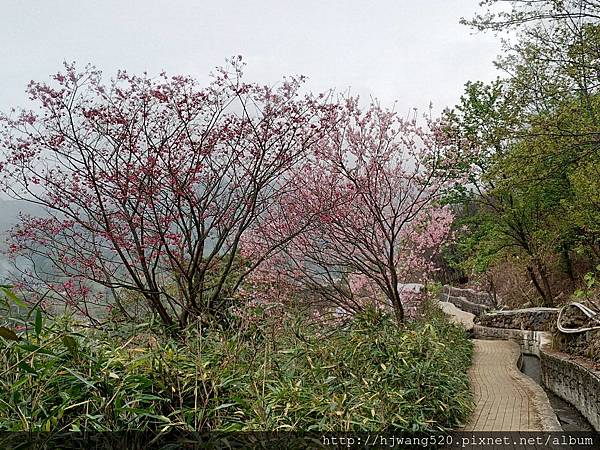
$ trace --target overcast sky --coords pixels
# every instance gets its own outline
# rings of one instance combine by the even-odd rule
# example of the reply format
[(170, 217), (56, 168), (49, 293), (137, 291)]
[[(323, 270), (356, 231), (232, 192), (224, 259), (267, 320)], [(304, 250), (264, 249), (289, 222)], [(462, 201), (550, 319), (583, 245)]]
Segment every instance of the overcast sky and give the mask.
[(203, 81), (214, 67), (223, 64), (225, 57), (241, 54), (247, 63), (248, 80), (272, 83), (287, 74), (302, 74), (309, 77), (309, 87), (315, 91), (335, 88), (378, 98), (387, 105), (397, 100), (397, 110), (424, 109), (432, 101), (436, 112), (457, 102), (466, 80), (492, 80), (496, 74), (492, 61), (500, 50), (498, 42), (492, 35), (473, 34), (468, 28), (457, 23), (461, 16), (469, 17), (476, 11), (478, 0), (212, 0), (2, 0), (0, 19), (0, 110), (7, 111), (10, 106), (24, 104), (24, 87), (30, 79), (41, 80), (58, 71), (63, 60), (94, 64), (109, 77), (120, 67), (132, 72), (148, 71), (152, 75), (160, 72), (192, 74)]

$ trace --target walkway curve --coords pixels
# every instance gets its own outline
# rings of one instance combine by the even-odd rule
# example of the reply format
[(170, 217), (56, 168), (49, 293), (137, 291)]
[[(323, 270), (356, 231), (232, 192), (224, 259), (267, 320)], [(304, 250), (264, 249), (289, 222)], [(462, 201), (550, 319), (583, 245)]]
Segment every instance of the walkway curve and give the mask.
[(464, 431), (563, 431), (551, 407), (545, 392), (535, 381), (520, 372), (517, 366), (520, 353), (519, 345), (513, 341), (476, 339), (473, 363), (469, 373), (475, 401), (475, 409), (468, 423), (465, 427)]
[[(469, 375), (474, 396), (475, 408), (468, 422), (462, 430), (466, 431), (563, 431), (543, 389), (533, 380), (520, 372), (517, 366), (520, 353), (520, 346), (515, 341), (474, 339), (474, 351), (473, 364), (469, 371)], [(461, 310), (449, 302), (440, 302), (440, 306), (453, 322), (461, 324), (469, 331), (473, 328), (474, 315)]]

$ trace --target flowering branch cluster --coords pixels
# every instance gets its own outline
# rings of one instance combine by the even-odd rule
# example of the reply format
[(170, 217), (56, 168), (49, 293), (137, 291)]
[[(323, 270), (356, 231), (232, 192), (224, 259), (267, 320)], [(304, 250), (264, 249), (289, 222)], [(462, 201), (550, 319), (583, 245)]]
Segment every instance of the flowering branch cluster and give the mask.
[[(450, 185), (465, 181), (457, 155), (438, 122), (430, 122), (426, 128), (420, 127), (415, 120), (402, 120), (393, 112), (374, 105), (365, 110), (359, 108), (357, 99), (347, 99), (338, 109), (334, 120), (336, 124), (315, 147), (309, 162), (299, 169), (301, 182), (270, 219), (242, 244), (246, 255), (260, 254), (263, 248), (279, 238), (279, 230), (303, 226), (305, 230), (284, 243), (282, 253), (264, 261), (251, 277), (257, 284), (270, 287), (286, 282), (291, 295), (307, 291), (318, 301), (336, 305), (344, 311), (356, 312), (371, 304), (382, 303), (392, 307), (399, 321), (404, 319), (402, 283), (420, 280), (433, 269), (433, 255), (448, 236), (453, 216), (449, 208), (440, 206), (440, 197)], [(272, 299), (271, 288), (262, 293)]]
[[(46, 269), (43, 273), (32, 265), (23, 274), (22, 286), (43, 286), (56, 296), (65, 298), (64, 283), (81, 279), (81, 300), (94, 284), (106, 287), (116, 298), (123, 291), (137, 291), (168, 326), (185, 326), (192, 317), (217, 314), (225, 307), (223, 291), (227, 282), (239, 285), (249, 271), (237, 271), (236, 258), (243, 235), (268, 217), (268, 212), (288, 194), (292, 168), (306, 160), (308, 152), (333, 125), (329, 117), (335, 108), (325, 96), (300, 95), (303, 78), (286, 78), (277, 88), (243, 82), (241, 58), (235, 57), (227, 68), (218, 70), (209, 86), (202, 89), (193, 78), (161, 74), (157, 79), (121, 72), (106, 85), (98, 71), (89, 67), (81, 73), (70, 63), (49, 84), (32, 82), (27, 90), (38, 109), (17, 111), (0, 118), (0, 139), (5, 152), (0, 168), (3, 187), (11, 196), (41, 205), (48, 214), (43, 218), (26, 217), (13, 231), (10, 252), (14, 257), (44, 258)], [(275, 239), (254, 255), (256, 263), (276, 251), (280, 243)]]
[(99, 302), (98, 286), (104, 287), (118, 307), (122, 292), (137, 292), (167, 326), (183, 327), (196, 318), (216, 317), (230, 306), (232, 292), (260, 299), (280, 302), (292, 290), (355, 310), (362, 308), (365, 288), (371, 297), (383, 296), (393, 307), (400, 321), (404, 317), (399, 285), (402, 281), (424, 275), (430, 268), (431, 255), (445, 238), (453, 215), (436, 203), (446, 186), (461, 177), (442, 128), (435, 122), (424, 128), (376, 105), (361, 110), (356, 99), (301, 95), (302, 78), (288, 78), (275, 87), (244, 83), (241, 58), (234, 58), (227, 69), (219, 69), (209, 86), (202, 89), (193, 78), (161, 74), (157, 79), (120, 72), (108, 83), (103, 83), (100, 72), (88, 66), (82, 73), (69, 63), (49, 84), (32, 82), (27, 89), (37, 108), (0, 117), (0, 141), (4, 150), (0, 173), (3, 189), (15, 197), (43, 206), (46, 217), (25, 217), (12, 231), (10, 255), (35, 262), (21, 272), (21, 286), (47, 292), (87, 312), (87, 301)]

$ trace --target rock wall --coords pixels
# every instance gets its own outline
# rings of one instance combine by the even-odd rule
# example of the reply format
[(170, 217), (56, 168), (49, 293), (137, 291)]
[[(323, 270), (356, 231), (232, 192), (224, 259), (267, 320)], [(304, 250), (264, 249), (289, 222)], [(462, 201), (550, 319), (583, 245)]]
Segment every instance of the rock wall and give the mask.
[(600, 366), (600, 330), (592, 330), (580, 333), (568, 334), (561, 333), (555, 330), (555, 338), (554, 340), (556, 349), (571, 355), (587, 358)]
[(526, 309), (500, 311), (479, 316), (475, 320), (476, 323), (483, 326), (500, 328), (519, 329), (523, 329), (539, 331), (550, 331), (554, 325), (558, 316), (559, 309), (555, 308), (528, 308)]
[[(600, 328), (578, 333), (561, 333), (554, 323), (552, 330), (555, 336), (554, 345), (554, 349), (562, 351), (571, 355), (587, 358), (600, 365)], [(589, 318), (578, 308), (571, 306), (564, 311), (562, 315), (561, 322), (566, 328), (575, 329), (587, 327), (592, 328), (598, 326), (598, 322), (594, 321)], [(594, 311), (598, 309), (598, 303), (590, 302), (583, 300), (580, 302)]]
[(552, 351), (547, 349), (543, 349), (540, 353), (542, 380), (545, 386), (560, 397), (575, 406), (590, 423), (596, 431), (600, 431), (600, 373), (571, 359), (566, 354)]
[(468, 289), (458, 288), (446, 285), (444, 287), (444, 292), (447, 292), (450, 296), (457, 297), (461, 297), (465, 298), (469, 302), (487, 306), (491, 307), (495, 306), (494, 300), (492, 296), (486, 292), (478, 291), (472, 289)]
[(438, 299), (443, 302), (450, 302), (462, 310), (474, 314), (478, 316), (487, 312), (494, 306), (493, 298), (488, 294), (484, 292), (480, 292), (470, 289), (461, 289), (445, 285)]

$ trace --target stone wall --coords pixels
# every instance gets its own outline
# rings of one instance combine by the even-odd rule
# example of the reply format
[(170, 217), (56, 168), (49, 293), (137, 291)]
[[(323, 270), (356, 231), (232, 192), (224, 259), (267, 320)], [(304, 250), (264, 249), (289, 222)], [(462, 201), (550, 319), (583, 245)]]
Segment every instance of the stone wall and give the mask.
[(549, 332), (528, 330), (489, 327), (475, 324), (473, 330), (475, 337), (480, 338), (513, 340), (520, 344), (523, 353), (532, 354), (539, 357), (542, 347), (551, 345), (552, 337)]
[(524, 309), (500, 311), (479, 316), (475, 320), (476, 323), (483, 326), (500, 328), (519, 329), (523, 329), (539, 331), (550, 331), (556, 322), (558, 315), (559, 309), (555, 308), (527, 308)]
[(487, 312), (494, 306), (493, 298), (488, 294), (484, 292), (480, 292), (470, 289), (461, 289), (445, 285), (438, 299), (443, 302), (450, 302), (462, 310), (474, 314), (478, 316)]
[(598, 365), (600, 365), (600, 330), (591, 330), (580, 333), (566, 334), (558, 332), (558, 330), (554, 330), (555, 334), (555, 338), (554, 340), (556, 349), (571, 355), (587, 358), (589, 359)]
[(465, 298), (469, 302), (487, 306), (491, 307), (495, 306), (494, 300), (492, 296), (486, 292), (478, 291), (472, 289), (462, 288), (458, 288), (447, 285), (445, 285), (443, 290), (451, 296), (456, 297), (461, 297)]
[(595, 371), (591, 368), (570, 359), (566, 354), (557, 352), (544, 348), (540, 353), (542, 380), (545, 386), (557, 395), (576, 407), (580, 412), (590, 423), (596, 431), (600, 431), (600, 372)]

